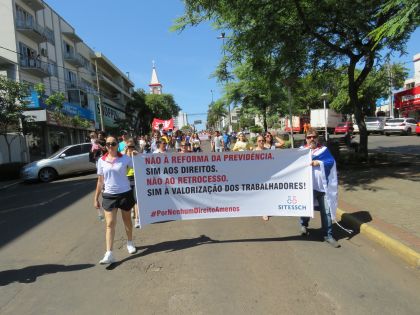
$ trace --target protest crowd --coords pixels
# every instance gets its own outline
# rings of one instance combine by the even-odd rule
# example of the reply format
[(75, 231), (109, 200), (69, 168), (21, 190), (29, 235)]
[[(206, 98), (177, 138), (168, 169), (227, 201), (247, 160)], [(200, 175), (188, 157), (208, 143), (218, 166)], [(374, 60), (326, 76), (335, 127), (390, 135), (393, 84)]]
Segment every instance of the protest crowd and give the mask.
[[(134, 218), (134, 227), (139, 229), (139, 208), (141, 212), (141, 200), (137, 201), (135, 189), (133, 162), (132, 157), (138, 154), (193, 153), (202, 152), (202, 140), (210, 140), (211, 152), (275, 150), (286, 148), (285, 141), (274, 133), (268, 132), (257, 135), (254, 145), (243, 132), (229, 134), (225, 132), (222, 134), (218, 131), (212, 132), (205, 131), (199, 134), (191, 132), (155, 130), (149, 135), (130, 136), (126, 131), (120, 132), (119, 138), (100, 131), (90, 133), (91, 151), (89, 156), (91, 163), (96, 163), (98, 178), (94, 202), (94, 206), (97, 210), (99, 219), (106, 222), (106, 252), (100, 264), (110, 264), (116, 261), (112, 251), (117, 217), (117, 210), (120, 209), (127, 237), (127, 252), (131, 254), (137, 252), (132, 240), (133, 227), (132, 220)], [(341, 247), (332, 235), (332, 225), (335, 219), (335, 212), (337, 205), (337, 177), (334, 159), (326, 147), (320, 144), (317, 131), (309, 126), (306, 129), (306, 143), (300, 149), (310, 149), (312, 156), (313, 190), (315, 211), (319, 209), (320, 213), (324, 240), (333, 247)], [(308, 235), (309, 216), (300, 218), (301, 235)], [(263, 216), (263, 221), (268, 221), (270, 216)], [(99, 201), (102, 194), (102, 203)]]

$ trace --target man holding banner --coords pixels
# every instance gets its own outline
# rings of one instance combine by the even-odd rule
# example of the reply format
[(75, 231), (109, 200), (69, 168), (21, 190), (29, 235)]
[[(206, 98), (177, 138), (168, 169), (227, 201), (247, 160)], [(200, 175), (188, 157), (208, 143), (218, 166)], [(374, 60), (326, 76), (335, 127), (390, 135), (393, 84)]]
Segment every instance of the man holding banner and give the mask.
[[(338, 184), (335, 160), (329, 151), (327, 147), (320, 145), (318, 137), (318, 132), (313, 128), (308, 128), (306, 136), (306, 145), (300, 148), (311, 150), (312, 158), (313, 187), (314, 199), (315, 203), (317, 202), (320, 213), (323, 233), (324, 233), (324, 240), (332, 246), (336, 248), (340, 247), (339, 243), (332, 237), (332, 223), (335, 219), (335, 215), (337, 206), (337, 189)], [(301, 227), (301, 235), (308, 235), (307, 229), (310, 219), (309, 217), (301, 217), (300, 221)]]

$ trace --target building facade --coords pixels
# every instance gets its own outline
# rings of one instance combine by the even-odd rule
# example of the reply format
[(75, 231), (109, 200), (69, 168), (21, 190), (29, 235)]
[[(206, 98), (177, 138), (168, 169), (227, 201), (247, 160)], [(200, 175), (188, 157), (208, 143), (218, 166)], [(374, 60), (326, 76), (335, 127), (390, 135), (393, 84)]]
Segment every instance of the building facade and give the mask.
[[(31, 134), (27, 138), (31, 161), (50, 155), (58, 147), (84, 142), (89, 131), (103, 128), (107, 131), (116, 128), (115, 119), (124, 117), (126, 103), (130, 98), (134, 83), (100, 52), (94, 52), (77, 34), (74, 28), (42, 0), (0, 0), (0, 18), (2, 25), (0, 32), (0, 75), (6, 76), (10, 79), (26, 83), (31, 87), (30, 110), (26, 113), (36, 122)], [(61, 111), (68, 119), (59, 122), (57, 118), (33, 89), (39, 83), (44, 84), (46, 97), (55, 92), (62, 92), (66, 99)], [(104, 126), (99, 125), (104, 121)], [(102, 112), (102, 120), (99, 113)]]
[(413, 57), (414, 69), (414, 74), (412, 78), (405, 80), (403, 90), (398, 92), (394, 94), (394, 106), (397, 112), (399, 117), (407, 117), (414, 118), (418, 120), (420, 119), (420, 52)]

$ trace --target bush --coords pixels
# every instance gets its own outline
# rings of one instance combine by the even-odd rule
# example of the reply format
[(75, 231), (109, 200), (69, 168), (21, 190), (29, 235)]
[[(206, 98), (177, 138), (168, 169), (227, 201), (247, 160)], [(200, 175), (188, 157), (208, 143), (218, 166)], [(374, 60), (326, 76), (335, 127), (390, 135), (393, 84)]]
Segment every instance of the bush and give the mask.
[(25, 163), (17, 162), (13, 162), (11, 163), (1, 164), (0, 167), (0, 175), (1, 173), (0, 181), (5, 180), (18, 179), (20, 175), (20, 171), (22, 167)]

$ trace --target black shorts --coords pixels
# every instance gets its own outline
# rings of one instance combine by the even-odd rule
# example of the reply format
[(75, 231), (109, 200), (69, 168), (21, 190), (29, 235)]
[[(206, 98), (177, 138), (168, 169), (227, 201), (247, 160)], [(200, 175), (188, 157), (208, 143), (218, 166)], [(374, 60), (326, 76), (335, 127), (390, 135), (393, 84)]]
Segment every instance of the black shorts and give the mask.
[(103, 200), (102, 201), (102, 206), (105, 211), (110, 211), (116, 208), (126, 211), (128, 211), (132, 209), (135, 203), (135, 201), (133, 197), (133, 192), (134, 191), (130, 190), (124, 193), (116, 194), (102, 193)]

